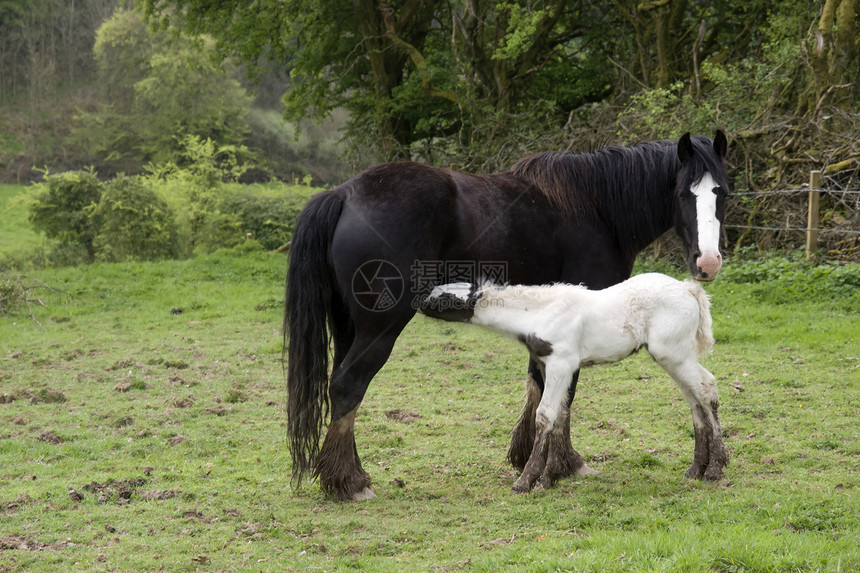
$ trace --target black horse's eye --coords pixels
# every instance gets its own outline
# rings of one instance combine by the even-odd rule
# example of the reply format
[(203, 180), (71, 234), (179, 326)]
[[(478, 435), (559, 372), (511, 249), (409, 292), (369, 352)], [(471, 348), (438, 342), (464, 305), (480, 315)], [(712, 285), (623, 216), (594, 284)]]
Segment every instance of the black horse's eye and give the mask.
[(727, 196), (727, 192), (720, 186), (718, 186), (713, 189), (713, 192), (720, 198), (724, 198)]

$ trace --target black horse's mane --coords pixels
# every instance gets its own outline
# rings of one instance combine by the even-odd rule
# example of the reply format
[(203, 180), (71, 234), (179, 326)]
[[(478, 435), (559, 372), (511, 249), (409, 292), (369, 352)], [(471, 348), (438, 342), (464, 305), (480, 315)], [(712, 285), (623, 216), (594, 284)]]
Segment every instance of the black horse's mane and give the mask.
[(644, 142), (629, 146), (612, 146), (584, 153), (562, 152), (546, 152), (527, 157), (517, 162), (510, 171), (514, 176), (530, 181), (559, 210), (579, 220), (596, 217), (619, 222), (616, 230), (630, 236), (621, 243), (633, 246), (637, 235), (643, 236), (654, 228), (665, 227), (666, 221), (652, 221), (652, 213), (669, 213), (671, 209), (654, 209), (655, 204), (671, 204), (676, 198), (676, 179), (679, 169), (683, 169), (681, 183), (687, 186), (699, 180), (705, 172), (710, 172), (721, 186), (728, 190), (724, 168), (711, 140), (705, 137), (693, 137), (692, 141), (694, 152), (692, 158), (682, 166), (678, 158), (678, 142), (667, 140)]
[(668, 141), (640, 143), (629, 147), (611, 146), (598, 150), (580, 153), (565, 152), (548, 152), (532, 155), (517, 162), (511, 169), (512, 174), (529, 181), (542, 191), (549, 201), (564, 212), (585, 215), (596, 208), (620, 201), (627, 196), (644, 200), (658, 187), (664, 187), (673, 181), (676, 165), (675, 143)]

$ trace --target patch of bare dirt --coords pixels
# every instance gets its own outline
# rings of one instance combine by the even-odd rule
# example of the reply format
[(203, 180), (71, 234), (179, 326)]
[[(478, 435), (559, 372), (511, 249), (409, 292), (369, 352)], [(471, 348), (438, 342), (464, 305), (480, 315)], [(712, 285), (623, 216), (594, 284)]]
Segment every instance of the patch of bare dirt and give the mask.
[(84, 490), (96, 495), (98, 503), (102, 503), (115, 502), (120, 505), (126, 505), (138, 491), (142, 487), (149, 481), (145, 478), (127, 478), (118, 480), (109, 480), (105, 483), (101, 483), (93, 481), (83, 487)]
[(48, 388), (46, 388), (34, 393), (25, 392), (30, 399), (30, 404), (51, 403), (63, 403), (68, 400), (62, 391)]
[(50, 431), (43, 431), (37, 438), (37, 440), (40, 441), (53, 444), (59, 444), (64, 443), (62, 439), (54, 433)]
[(141, 369), (144, 367), (143, 366), (131, 359), (127, 359), (116, 362), (105, 370), (112, 371), (134, 368)]
[(186, 440), (185, 436), (181, 434), (177, 435), (167, 439), (167, 443), (173, 446), (180, 444)]
[(195, 509), (196, 510), (188, 510), (182, 513), (182, 517), (188, 519), (195, 519), (203, 523), (207, 523), (212, 521), (212, 518), (206, 516), (201, 512)]
[(114, 390), (123, 393), (128, 392), (133, 389), (141, 390), (145, 390), (147, 388), (146, 384), (138, 380), (134, 380), (136, 381), (122, 382), (118, 383), (114, 386)]
[(213, 407), (204, 409), (204, 413), (210, 414), (214, 414), (216, 416), (221, 417), (228, 414), (232, 411), (226, 408), (220, 407)]
[(0, 514), (10, 514), (15, 512), (20, 509), (21, 506), (31, 503), (33, 499), (28, 494), (20, 493), (15, 501), (0, 502)]
[(176, 495), (176, 490), (170, 489), (172, 490), (151, 490), (142, 492), (140, 495), (141, 498), (147, 501), (173, 499)]
[(13, 533), (12, 535), (0, 536), (0, 551), (7, 550), (23, 550), (38, 551), (49, 546), (46, 544), (35, 541)]
[(386, 417), (389, 419), (404, 423), (409, 423), (420, 419), (423, 417), (419, 414), (410, 412), (398, 409), (394, 409), (385, 412)]
[(171, 405), (177, 408), (186, 408), (190, 407), (194, 404), (195, 400), (193, 396), (188, 396), (186, 397), (177, 397), (173, 398), (170, 402)]

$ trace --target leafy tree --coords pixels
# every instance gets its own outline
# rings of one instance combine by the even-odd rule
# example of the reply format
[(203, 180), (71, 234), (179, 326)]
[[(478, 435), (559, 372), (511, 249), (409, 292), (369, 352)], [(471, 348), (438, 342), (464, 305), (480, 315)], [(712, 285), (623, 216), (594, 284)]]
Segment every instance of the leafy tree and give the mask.
[(94, 260), (96, 252), (95, 239), (98, 233), (98, 224), (92, 215), (98, 206), (102, 192), (101, 185), (92, 170), (87, 171), (74, 171), (46, 176), (43, 190), (34, 197), (30, 207), (29, 221), (37, 232), (43, 232), (48, 238), (58, 240), (62, 246), (78, 246), (83, 248), (89, 260)]
[(192, 39), (168, 30), (153, 32), (136, 12), (119, 10), (98, 29), (94, 50), (101, 89), (101, 102), (93, 109), (81, 112), (71, 141), (87, 149), (89, 153), (113, 162), (126, 161), (125, 166), (133, 169), (148, 161), (166, 162), (182, 150), (182, 141), (189, 135), (210, 139), (220, 145), (239, 144), (247, 130), (246, 115), (250, 105), (250, 95), (212, 58), (213, 42), (204, 38)]
[(848, 111), (853, 106), (852, 93), (855, 89), (853, 79), (858, 76), (856, 66), (858, 47), (855, 22), (860, 14), (856, 0), (825, 0), (814, 36), (811, 63), (815, 88), (815, 108), (818, 112), (817, 120), (825, 122), (831, 105), (842, 111)]
[[(510, 141), (529, 140), (532, 134), (541, 134), (549, 123), (563, 121), (574, 107), (604, 96), (607, 84), (598, 65), (575, 41), (585, 37), (583, 4), (565, 0), (544, 1), (537, 8), (525, 1), (426, 2), (406, 0), (340, 2), (335, 0), (283, 2), (270, 0), (249, 3), (233, 0), (215, 3), (202, 0), (141, 0), (146, 16), (162, 25), (175, 22), (191, 33), (207, 33), (216, 39), (222, 55), (237, 55), (252, 64), (264, 56), (277, 60), (290, 70), (292, 83), (284, 98), (287, 117), (295, 121), (309, 114), (320, 118), (338, 106), (351, 112), (347, 135), (365, 149), (376, 149), (376, 159), (422, 158), (442, 163), (456, 161), (477, 165), (491, 163), (500, 146)], [(569, 70), (588, 70), (590, 74), (572, 74)]]

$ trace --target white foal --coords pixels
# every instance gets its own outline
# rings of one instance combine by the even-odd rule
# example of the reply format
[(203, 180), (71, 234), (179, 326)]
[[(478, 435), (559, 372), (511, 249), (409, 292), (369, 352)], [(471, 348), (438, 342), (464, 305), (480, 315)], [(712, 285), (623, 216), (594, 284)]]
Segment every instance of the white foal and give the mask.
[(695, 440), (694, 460), (685, 475), (690, 478), (719, 479), (728, 460), (717, 413), (718, 401), (715, 377), (698, 363), (698, 355), (710, 351), (713, 344), (712, 325), (707, 294), (698, 283), (690, 280), (682, 282), (661, 274), (651, 273), (636, 276), (606, 289), (594, 291), (575, 285), (521, 286), (472, 285), (460, 283), (437, 286), (423, 303), (421, 311), (431, 317), (476, 324), (515, 338), (525, 345), (542, 370), (545, 387), (536, 415), (536, 433), (534, 447), (522, 474), (513, 487), (516, 492), (528, 492), (537, 480), (541, 487), (550, 487), (558, 476), (566, 475), (559, 466), (563, 435), (569, 414), (565, 401), (573, 373), (581, 367), (618, 361), (644, 347), (661, 367), (677, 382), (692, 411)]

